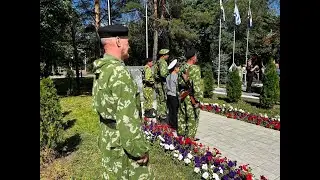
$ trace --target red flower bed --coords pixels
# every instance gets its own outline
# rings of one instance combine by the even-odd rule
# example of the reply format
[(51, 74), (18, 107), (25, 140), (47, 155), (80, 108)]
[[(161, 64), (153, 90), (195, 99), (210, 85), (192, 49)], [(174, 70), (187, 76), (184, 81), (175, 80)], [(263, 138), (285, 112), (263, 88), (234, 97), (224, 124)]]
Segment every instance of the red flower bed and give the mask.
[(200, 106), (201, 110), (202, 110), (226, 116), (226, 117), (243, 121), (262, 126), (268, 128), (281, 131), (280, 130), (280, 118), (277, 119), (273, 118), (265, 117), (260, 115), (252, 114), (245, 112), (242, 110), (233, 109), (232, 107), (230, 108), (226, 108), (225, 106), (221, 106), (214, 104), (203, 104)]

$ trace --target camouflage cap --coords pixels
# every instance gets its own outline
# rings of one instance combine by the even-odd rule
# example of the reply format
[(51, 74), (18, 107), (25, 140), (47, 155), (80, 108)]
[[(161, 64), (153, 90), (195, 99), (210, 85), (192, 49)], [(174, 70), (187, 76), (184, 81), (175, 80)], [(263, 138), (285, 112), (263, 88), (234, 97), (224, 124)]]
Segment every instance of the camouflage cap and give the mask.
[(161, 49), (159, 52), (160, 55), (165, 55), (169, 53), (169, 49)]

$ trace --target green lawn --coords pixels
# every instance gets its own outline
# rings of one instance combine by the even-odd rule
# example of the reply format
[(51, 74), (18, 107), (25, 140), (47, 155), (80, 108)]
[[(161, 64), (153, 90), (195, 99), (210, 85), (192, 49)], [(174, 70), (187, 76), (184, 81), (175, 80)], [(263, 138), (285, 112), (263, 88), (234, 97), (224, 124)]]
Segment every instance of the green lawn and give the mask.
[(268, 117), (273, 117), (277, 115), (280, 115), (280, 105), (276, 105), (271, 109), (264, 109), (259, 107), (259, 103), (244, 99), (241, 100), (237, 103), (228, 103), (226, 96), (213, 94), (213, 98), (209, 99), (210, 98), (204, 98), (203, 102), (206, 103), (217, 103), (220, 105), (224, 104), (226, 105), (230, 104), (233, 107), (238, 109), (242, 109), (247, 112), (253, 113), (254, 114), (258, 114), (260, 113), (264, 115), (265, 113), (266, 115), (267, 113)]
[[(92, 98), (91, 96), (79, 96), (75, 97), (68, 97), (60, 99), (63, 110), (65, 113), (64, 122), (68, 123), (70, 127), (63, 132), (63, 140), (66, 141), (62, 157), (56, 159), (45, 168), (41, 169), (40, 173), (41, 179), (100, 179), (100, 175), (102, 170), (100, 165), (101, 157), (99, 150), (97, 147), (97, 137), (99, 130), (99, 126), (98, 117), (91, 108)], [(155, 146), (151, 148), (150, 157), (150, 164), (154, 170), (157, 179), (169, 179), (176, 180), (199, 179), (193, 172), (193, 168), (186, 166), (176, 165), (172, 159), (165, 154), (162, 149)]]

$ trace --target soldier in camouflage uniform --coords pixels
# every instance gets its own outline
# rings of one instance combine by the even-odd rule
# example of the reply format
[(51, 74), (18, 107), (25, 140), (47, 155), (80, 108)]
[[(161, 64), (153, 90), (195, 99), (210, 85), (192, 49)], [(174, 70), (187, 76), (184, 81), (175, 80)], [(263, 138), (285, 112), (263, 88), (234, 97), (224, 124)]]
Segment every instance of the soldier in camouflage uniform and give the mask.
[(145, 180), (154, 179), (154, 176), (149, 166), (147, 165), (149, 156), (148, 157), (149, 145), (145, 138), (141, 128), (142, 119), (139, 115), (140, 105), (140, 100), (137, 86), (127, 68), (124, 65), (122, 61), (129, 58), (128, 51), (129, 47), (128, 40), (128, 28), (120, 25), (112, 25), (100, 28), (98, 32), (105, 52), (103, 58), (94, 61), (94, 69), (95, 77), (93, 87), (93, 104), (94, 110), (100, 115), (100, 125), (101, 129), (98, 144), (102, 154), (102, 165), (104, 169), (103, 178), (112, 180), (125, 179), (143, 179)]
[(169, 54), (169, 50), (167, 49), (161, 49), (159, 52), (160, 58), (156, 63), (154, 66), (154, 78), (156, 82), (155, 87), (155, 88), (157, 95), (157, 111), (158, 119), (163, 123), (167, 123), (167, 114), (166, 99), (166, 95), (165, 91), (166, 85), (165, 86), (166, 81), (166, 77), (169, 75), (168, 68), (167, 70), (168, 66), (167, 61), (169, 57), (168, 52)]
[(152, 58), (148, 58), (147, 60), (147, 64), (144, 67), (144, 71), (143, 86), (144, 104), (144, 112), (145, 110), (144, 116), (146, 117), (153, 118), (156, 116), (153, 107), (153, 93), (154, 83), (154, 79), (151, 67), (152, 67), (153, 63)]
[[(194, 139), (196, 134), (199, 122), (199, 117), (200, 111), (199, 106), (199, 102), (201, 102), (203, 97), (203, 93), (201, 89), (201, 71), (199, 66), (194, 64), (197, 62), (196, 50), (192, 48), (186, 52), (186, 56), (187, 62), (182, 65), (179, 73), (178, 80), (179, 85), (178, 87), (180, 93), (188, 89), (186, 83), (188, 80), (192, 86), (194, 91), (192, 95), (198, 103), (196, 105), (192, 105), (191, 100), (189, 95), (182, 101), (180, 103), (178, 114), (178, 129), (177, 133), (182, 136), (189, 137)], [(194, 140), (199, 140), (198, 138)]]

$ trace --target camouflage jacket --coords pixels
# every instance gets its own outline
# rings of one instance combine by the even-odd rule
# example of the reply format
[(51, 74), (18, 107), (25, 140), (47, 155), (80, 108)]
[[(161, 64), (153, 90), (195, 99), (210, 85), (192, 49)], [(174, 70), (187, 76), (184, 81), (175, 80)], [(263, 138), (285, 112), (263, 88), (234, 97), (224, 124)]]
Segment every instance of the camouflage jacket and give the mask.
[(182, 76), (182, 74), (188, 71), (189, 73), (189, 80), (191, 84), (193, 84), (194, 93), (194, 97), (200, 102), (202, 102), (203, 98), (203, 94), (201, 86), (202, 86), (201, 81), (202, 83), (201, 76), (201, 71), (199, 66), (197, 65), (191, 65), (187, 63), (183, 63), (180, 68), (179, 74), (178, 75), (179, 91), (183, 90), (180, 88), (186, 86)]
[(156, 80), (162, 78), (165, 82), (165, 78), (169, 75), (168, 69), (168, 65), (165, 59), (160, 58), (155, 64), (154, 69), (154, 79)]
[(94, 64), (94, 72), (96, 76), (93, 85), (93, 106), (96, 112), (104, 119), (111, 119), (116, 121), (116, 125), (115, 129), (107, 127), (104, 123), (100, 122), (102, 132), (101, 133), (101, 143), (104, 143), (104, 148), (108, 149), (114, 147), (122, 147), (131, 155), (135, 157), (140, 157), (150, 149), (141, 128), (141, 117), (139, 116), (140, 104), (140, 100), (137, 86), (128, 70), (119, 60), (112, 56), (108, 55), (104, 55), (104, 57), (95, 61)]
[(154, 77), (153, 76), (151, 67), (147, 65), (145, 65), (144, 68), (144, 79), (145, 81), (154, 82)]

